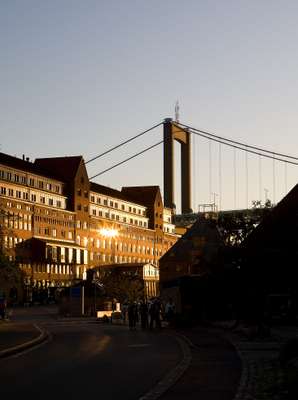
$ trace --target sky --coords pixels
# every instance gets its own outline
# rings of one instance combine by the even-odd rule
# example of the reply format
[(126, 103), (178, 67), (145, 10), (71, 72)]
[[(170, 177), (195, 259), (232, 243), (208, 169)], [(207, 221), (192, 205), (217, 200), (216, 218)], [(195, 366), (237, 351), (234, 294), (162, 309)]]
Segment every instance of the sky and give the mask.
[[(295, 0), (254, 0), (247, 1), (155, 0), (148, 1), (116, 0), (1, 0), (0, 5), (0, 143), (2, 152), (21, 157), (23, 153), (32, 160), (41, 157), (82, 155), (86, 161), (125, 140), (161, 122), (167, 117), (174, 118), (175, 102), (179, 101), (181, 122), (227, 138), (298, 157), (298, 119), (297, 106), (298, 80), (297, 25), (298, 4)], [(251, 206), (252, 200), (265, 200), (266, 196), (276, 203), (297, 183), (297, 167), (245, 154), (194, 136), (192, 149), (193, 161), (193, 209), (197, 210), (200, 204), (217, 203), (223, 210)], [(98, 183), (119, 189), (123, 186), (158, 185), (163, 189), (163, 170), (162, 149), (161, 145), (149, 152), (94, 179)], [(162, 139), (162, 126), (129, 144), (87, 165), (88, 173), (90, 177)], [(180, 205), (180, 164), (178, 143), (176, 148), (176, 200), (178, 213)]]

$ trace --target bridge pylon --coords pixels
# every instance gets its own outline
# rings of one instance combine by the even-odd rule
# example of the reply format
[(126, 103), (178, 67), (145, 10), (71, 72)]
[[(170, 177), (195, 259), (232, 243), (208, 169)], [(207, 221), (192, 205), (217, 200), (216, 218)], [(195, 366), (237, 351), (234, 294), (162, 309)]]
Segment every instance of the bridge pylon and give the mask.
[(189, 131), (180, 127), (170, 118), (166, 118), (163, 123), (164, 143), (164, 205), (169, 208), (176, 209), (175, 200), (175, 181), (174, 167), (175, 163), (174, 144), (175, 139), (181, 146), (181, 210), (182, 214), (192, 213), (191, 202), (191, 135)]

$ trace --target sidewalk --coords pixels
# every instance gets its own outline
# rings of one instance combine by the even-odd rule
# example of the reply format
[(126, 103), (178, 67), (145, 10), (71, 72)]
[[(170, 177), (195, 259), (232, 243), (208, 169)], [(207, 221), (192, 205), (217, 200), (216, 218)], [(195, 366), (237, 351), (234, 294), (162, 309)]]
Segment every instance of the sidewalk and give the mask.
[(283, 400), (289, 398), (285, 381), (284, 371), (281, 367), (279, 360), (280, 351), (285, 342), (290, 339), (298, 336), (298, 327), (294, 326), (276, 326), (271, 328), (271, 332), (270, 337), (249, 339), (241, 330), (237, 331), (232, 331), (227, 328), (228, 324), (218, 324), (216, 329), (235, 346), (242, 361), (242, 371), (241, 378), (236, 395), (234, 400)]
[(0, 358), (8, 357), (9, 356), (15, 354), (40, 343), (47, 339), (48, 336), (46, 332), (41, 330), (38, 326), (30, 323), (19, 323), (7, 320), (3, 321), (0, 321)]

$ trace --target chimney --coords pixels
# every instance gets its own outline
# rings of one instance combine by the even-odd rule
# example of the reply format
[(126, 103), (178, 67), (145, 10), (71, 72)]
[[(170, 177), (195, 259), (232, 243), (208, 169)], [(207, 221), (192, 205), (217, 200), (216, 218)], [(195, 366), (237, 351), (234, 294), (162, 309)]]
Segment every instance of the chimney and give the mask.
[(25, 154), (23, 154), (22, 157), (23, 160), (25, 160)]

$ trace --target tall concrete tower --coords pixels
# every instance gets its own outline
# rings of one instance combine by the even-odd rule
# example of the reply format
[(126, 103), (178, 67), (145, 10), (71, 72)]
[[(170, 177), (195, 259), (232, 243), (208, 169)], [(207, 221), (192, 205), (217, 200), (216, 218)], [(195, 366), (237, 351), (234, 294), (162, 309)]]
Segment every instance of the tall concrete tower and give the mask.
[(169, 118), (166, 118), (163, 123), (164, 127), (164, 206), (174, 209), (175, 208), (174, 191), (175, 186), (174, 185), (174, 140), (178, 141), (181, 145), (181, 210), (183, 214), (192, 212), (191, 205), (191, 151), (190, 132), (181, 128)]

